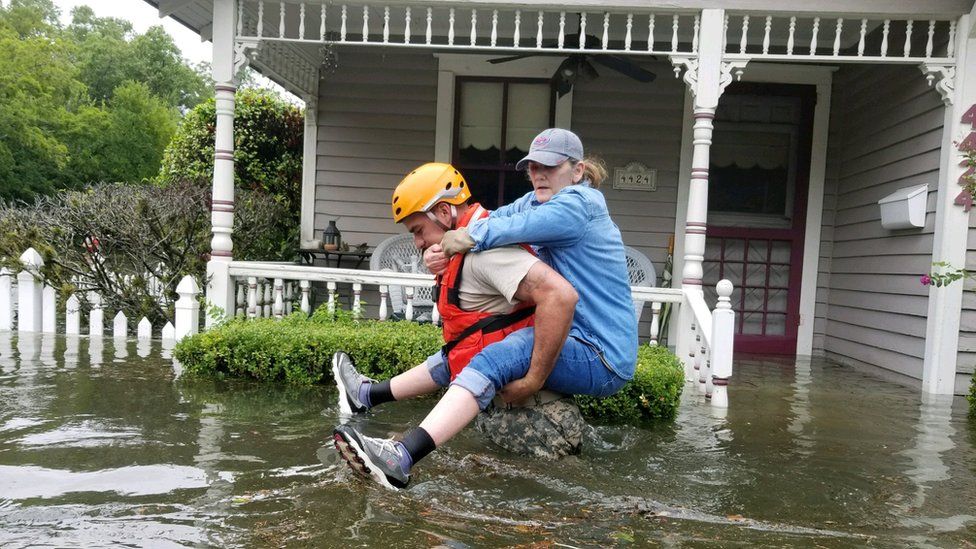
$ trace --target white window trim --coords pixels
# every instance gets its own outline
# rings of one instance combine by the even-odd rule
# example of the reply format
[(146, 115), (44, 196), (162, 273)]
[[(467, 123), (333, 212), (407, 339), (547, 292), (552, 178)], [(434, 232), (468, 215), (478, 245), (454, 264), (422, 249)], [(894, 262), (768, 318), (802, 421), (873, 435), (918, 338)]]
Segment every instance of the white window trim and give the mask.
[[(455, 104), (455, 80), (457, 76), (497, 77), (502, 78), (538, 78), (549, 79), (563, 60), (563, 57), (539, 56), (530, 57), (499, 64), (490, 64), (488, 60), (498, 58), (498, 55), (442, 54), (434, 54), (438, 61), (438, 80), (435, 149), (434, 161), (448, 163), (452, 162), (452, 151)], [(555, 107), (555, 127), (570, 129), (573, 91), (557, 99)]]
[[(823, 211), (827, 146), (832, 76), (838, 68), (778, 64), (754, 63), (745, 68), (742, 81), (794, 84), (808, 84), (817, 86), (817, 102), (815, 107), (812, 140), (802, 274), (796, 354), (802, 356), (811, 355), (813, 351), (813, 335), (816, 307), (816, 297)], [(683, 131), (675, 230), (676, 235), (684, 235), (687, 215), (691, 165), (693, 131), (692, 96), (686, 92), (685, 110), (685, 122)], [(675, 279), (680, 280), (683, 264), (684, 243), (682, 238), (676, 238), (673, 263)]]

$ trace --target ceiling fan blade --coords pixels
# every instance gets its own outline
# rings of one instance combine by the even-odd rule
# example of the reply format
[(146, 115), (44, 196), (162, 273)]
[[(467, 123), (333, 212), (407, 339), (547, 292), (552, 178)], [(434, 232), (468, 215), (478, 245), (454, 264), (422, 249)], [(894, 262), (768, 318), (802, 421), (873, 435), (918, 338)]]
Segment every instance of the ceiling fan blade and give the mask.
[(586, 56), (581, 56), (577, 71), (580, 77), (586, 82), (591, 81), (599, 77), (599, 73), (595, 68), (588, 60)]
[(571, 91), (579, 74), (579, 66), (582, 56), (572, 55), (562, 61), (551, 78), (553, 88), (557, 91), (558, 97), (562, 97)]
[(640, 67), (631, 61), (622, 57), (611, 55), (591, 55), (593, 61), (634, 79), (640, 82), (648, 83), (652, 81), (656, 78), (655, 74)]
[(525, 54), (523, 55), (518, 55), (506, 57), (492, 59), (488, 60), (489, 63), (494, 64), (499, 64), (526, 58), (535, 56), (531, 54)]

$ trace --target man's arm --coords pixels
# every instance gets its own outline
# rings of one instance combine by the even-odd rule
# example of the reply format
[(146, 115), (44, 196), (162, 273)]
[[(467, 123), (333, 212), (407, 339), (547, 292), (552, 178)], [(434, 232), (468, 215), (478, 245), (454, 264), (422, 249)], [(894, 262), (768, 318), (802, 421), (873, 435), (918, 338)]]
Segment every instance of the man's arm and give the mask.
[(578, 295), (572, 285), (545, 263), (538, 261), (530, 269), (519, 285), (515, 295), (520, 301), (534, 302), (536, 306), (534, 326), (534, 344), (529, 368), (525, 376), (506, 385), (500, 392), (505, 402), (512, 403), (523, 401), (541, 389), (551, 372), (564, 345), (572, 322)]

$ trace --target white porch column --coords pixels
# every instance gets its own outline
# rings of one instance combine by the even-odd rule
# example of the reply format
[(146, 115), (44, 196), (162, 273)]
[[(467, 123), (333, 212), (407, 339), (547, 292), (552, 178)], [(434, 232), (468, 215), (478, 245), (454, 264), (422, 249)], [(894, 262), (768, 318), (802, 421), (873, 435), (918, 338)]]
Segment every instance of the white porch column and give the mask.
[(300, 214), (300, 240), (303, 248), (311, 247), (311, 241), (315, 239), (314, 230), (316, 178), (317, 162), (317, 131), (318, 127), (317, 116), (318, 101), (316, 96), (305, 97), (305, 115), (302, 181), (301, 207)]
[[(211, 258), (207, 265), (208, 286), (206, 294), (208, 306), (216, 306), (222, 309), (225, 315), (234, 315), (233, 283), (229, 274), (229, 264), (232, 259), (232, 238), (234, 211), (234, 115), (236, 87), (234, 61), (235, 19), (235, 0), (214, 0), (213, 35), (213, 77), (215, 82), (216, 104), (216, 117), (214, 171), (212, 194), (212, 228), (213, 232)], [(207, 314), (207, 326), (214, 322)]]
[[(713, 122), (719, 98), (723, 88), (721, 84), (725, 11), (721, 9), (703, 9), (701, 17), (699, 56), (697, 60), (685, 61), (685, 78), (694, 96), (694, 142), (687, 213), (684, 236), (684, 249), (681, 283), (682, 290), (703, 295), (703, 265), (707, 216), (709, 156), (713, 130)], [(686, 375), (691, 373), (689, 351), (694, 341), (690, 341), (693, 316), (690, 306), (682, 306), (679, 310), (676, 352), (686, 364)]]
[[(932, 262), (946, 262), (958, 268), (965, 267), (969, 214), (963, 206), (954, 203), (962, 189), (958, 183), (965, 170), (960, 164), (963, 154), (956, 148), (970, 135), (976, 136), (976, 122), (963, 122), (964, 113), (976, 108), (976, 70), (972, 67), (976, 54), (976, 36), (966, 31), (972, 27), (971, 15), (965, 15), (960, 18), (957, 28), (964, 30), (957, 34), (954, 88), (951, 93), (942, 95), (946, 104), (941, 151)], [(959, 282), (941, 287), (930, 286), (922, 383), (923, 392), (931, 394), (953, 394), (955, 383), (963, 283)]]

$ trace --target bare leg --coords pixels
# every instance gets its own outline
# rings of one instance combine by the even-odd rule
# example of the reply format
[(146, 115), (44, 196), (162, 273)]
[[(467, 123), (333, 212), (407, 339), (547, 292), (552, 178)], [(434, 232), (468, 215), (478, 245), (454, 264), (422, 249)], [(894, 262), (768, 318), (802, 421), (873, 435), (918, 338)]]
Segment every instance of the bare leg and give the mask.
[(467, 390), (453, 384), (421, 423), (420, 427), (426, 431), (437, 446), (441, 445), (457, 434), (475, 418), (480, 411), (478, 404), (474, 396)]
[(398, 375), (391, 379), (390, 384), (390, 389), (394, 398), (398, 401), (415, 397), (431, 393), (441, 388), (433, 379), (425, 364), (420, 364), (403, 373)]

